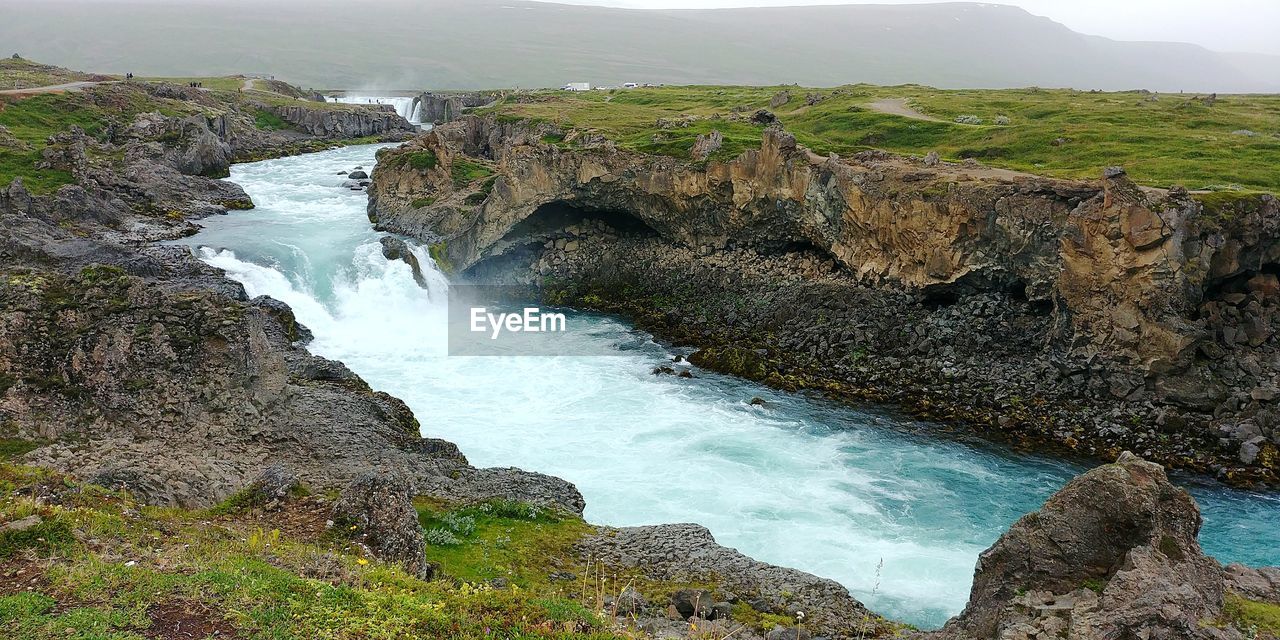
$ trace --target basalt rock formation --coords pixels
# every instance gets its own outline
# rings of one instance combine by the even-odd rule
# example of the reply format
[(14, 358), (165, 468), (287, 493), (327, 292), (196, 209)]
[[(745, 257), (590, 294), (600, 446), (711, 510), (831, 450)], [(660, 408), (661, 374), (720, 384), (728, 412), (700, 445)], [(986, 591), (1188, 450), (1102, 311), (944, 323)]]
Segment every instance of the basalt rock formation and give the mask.
[[(475, 470), (451, 443), (421, 438), (418, 423), (403, 402), (375, 391), (341, 364), (314, 357), (302, 347), (310, 337), (286, 305), (266, 298), (249, 299), (242, 287), (180, 248), (146, 244), (192, 233), (190, 219), (253, 206), (239, 186), (207, 177), (225, 174), (231, 156), (291, 153), (302, 145), (367, 134), (363, 129), (314, 134), (259, 130), (245, 111), (206, 92), (164, 84), (98, 88), (84, 98), (106, 105), (152, 97), (178, 109), (221, 111), (217, 115), (173, 117), (150, 111), (105, 124), (103, 134), (91, 136), (75, 126), (50, 138), (43, 152), (44, 168), (65, 170), (77, 181), (49, 195), (31, 195), (17, 179), (0, 192), (0, 436), (39, 443), (22, 461), (63, 471), (107, 486), (127, 489), (152, 504), (208, 506), (228, 497), (274, 465), (283, 465), (311, 488), (337, 490), (374, 468), (408, 477), (417, 492), (460, 501), (505, 497), (581, 512), (582, 497), (568, 482), (512, 469)], [(356, 122), (390, 122), (386, 113), (342, 108)]]
[(317, 109), (311, 104), (263, 106), (290, 124), (313, 136), (343, 138), (341, 137), (358, 138), (388, 134), (417, 132), (416, 128), (396, 112), (392, 105), (361, 105), (361, 111), (326, 109)]
[(441, 93), (426, 92), (415, 98), (412, 108), (419, 113), (422, 122), (427, 123), (441, 124), (453, 121), (463, 116), (465, 110), (487, 105), (502, 96), (497, 92)]
[(1184, 491), (1169, 483), (1162, 468), (1125, 452), (1117, 463), (1100, 467), (1077, 478), (1048, 500), (1039, 511), (1026, 515), (979, 558), (967, 609), (931, 637), (941, 639), (1022, 639), (1062, 637), (1084, 640), (1110, 638), (1186, 638), (1221, 639), (1250, 637), (1224, 613), (1224, 603), (1232, 597), (1274, 602), (1280, 593), (1267, 578), (1276, 574), (1274, 569), (1254, 570), (1234, 566), (1226, 570), (1202, 552), (1196, 538), (1202, 522), (1196, 502)]
[[(1276, 281), (1280, 202), (1264, 194), (1204, 204), (1184, 190), (1141, 189), (1115, 167), (1097, 181), (1056, 180), (965, 164), (928, 162), (871, 151), (847, 159), (813, 154), (776, 125), (762, 129), (762, 145), (728, 161), (692, 162), (628, 152), (591, 133), (558, 130), (554, 125), (468, 116), (383, 155), (370, 190), (370, 216), (380, 228), (433, 242), (441, 263), (470, 278), (542, 285), (549, 299), (628, 313), (659, 335), (705, 347), (699, 363), (789, 388), (820, 388), (837, 395), (895, 402), (925, 417), (965, 421), (992, 435), (1035, 440), (1108, 458), (1129, 447), (1163, 463), (1218, 474), (1233, 481), (1275, 480), (1280, 466), (1274, 337), (1280, 302)], [(463, 179), (457, 168), (476, 165), (489, 177)]]
[[(179, 118), (148, 112), (118, 123), (102, 138), (73, 128), (50, 139), (44, 161), (71, 173), (77, 181), (49, 195), (32, 195), (18, 180), (0, 193), (0, 437), (35, 447), (9, 462), (46, 467), (107, 488), (129, 491), (143, 504), (206, 508), (220, 502), (277, 511), (300, 489), (342, 493), (332, 513), (332, 532), (424, 579), (433, 575), (411, 497), (420, 495), (445, 505), (512, 500), (580, 515), (585, 504), (578, 490), (565, 480), (515, 469), (477, 469), (449, 442), (420, 436), (423, 427), (402, 401), (373, 389), (343, 364), (311, 355), (305, 348), (312, 336), (285, 304), (267, 297), (249, 299), (243, 288), (181, 247), (150, 244), (192, 232), (192, 219), (253, 205), (237, 186), (207, 177), (225, 172), (228, 156), (290, 153), (301, 143), (330, 140), (299, 132), (278, 136), (246, 130), (241, 113)], [(695, 622), (750, 640), (761, 637), (732, 618), (734, 609), (750, 612), (743, 621), (811, 612), (805, 628), (834, 638), (872, 637), (894, 626), (870, 613), (834, 581), (758, 562), (717, 544), (707, 531), (693, 524), (629, 529), (597, 528), (575, 550), (591, 568), (633, 573), (642, 570), (662, 584), (699, 585), (699, 597), (715, 597), (713, 611), (694, 611)], [(663, 603), (652, 606), (633, 590), (618, 599), (619, 625), (641, 618), (652, 630), (690, 628)], [(383, 241), (387, 259), (419, 260), (406, 243), (392, 237)]]

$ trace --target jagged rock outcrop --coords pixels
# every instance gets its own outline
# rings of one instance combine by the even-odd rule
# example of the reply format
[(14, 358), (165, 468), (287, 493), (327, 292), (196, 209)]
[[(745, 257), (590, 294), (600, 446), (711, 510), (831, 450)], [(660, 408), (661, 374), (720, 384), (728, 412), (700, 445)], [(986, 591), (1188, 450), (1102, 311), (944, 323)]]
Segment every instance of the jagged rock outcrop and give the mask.
[[(775, 353), (756, 377), (784, 386), (807, 385), (878, 400), (890, 394), (927, 417), (973, 421), (989, 432), (1037, 439), (1107, 457), (1132, 447), (1165, 463), (1218, 473), (1235, 481), (1275, 478), (1280, 466), (1280, 419), (1272, 386), (1280, 299), (1262, 276), (1279, 270), (1280, 201), (1262, 194), (1205, 206), (1183, 190), (1159, 191), (1137, 187), (1118, 169), (1093, 182), (1048, 179), (968, 164), (934, 163), (869, 151), (850, 158), (817, 156), (775, 125), (762, 130), (762, 145), (727, 161), (701, 164), (627, 152), (589, 133), (561, 131), (551, 124), (466, 117), (385, 155), (374, 174), (369, 215), (381, 228), (437, 244), (446, 264), (475, 277), (578, 284), (596, 300), (621, 287), (672, 300), (660, 283), (670, 277), (756, 300), (777, 287), (826, 287), (814, 278), (758, 267), (770, 255), (830, 264), (813, 275), (840, 284), (847, 299), (891, 307), (889, 325), (856, 310), (815, 310), (812, 303), (760, 311), (754, 318), (708, 309), (648, 328), (671, 329), (702, 347), (735, 341)], [(957, 312), (983, 296), (1007, 299), (1007, 311), (992, 321)], [(494, 177), (466, 184), (453, 180), (452, 167), (459, 159), (484, 165)], [(1053, 413), (1011, 404), (1013, 397), (1030, 398)], [(886, 356), (847, 363), (851, 349)], [(905, 337), (899, 316), (921, 316)], [(708, 307), (706, 297), (675, 297), (691, 306)], [(583, 230), (598, 222), (608, 222), (595, 236)], [(614, 311), (637, 313), (620, 299)], [(791, 323), (773, 323), (784, 312), (792, 314)]]
[(391, 236), (384, 236), (380, 241), (383, 256), (389, 260), (400, 260), (404, 262), (411, 268), (414, 280), (420, 286), (427, 287), (427, 283), (419, 261), (417, 257), (402, 239)]
[(717, 583), (718, 591), (687, 590), (672, 594), (672, 605), (683, 618), (728, 619), (731, 605), (743, 602), (754, 611), (802, 620), (810, 633), (840, 638), (878, 637), (893, 626), (869, 611), (838, 583), (797, 570), (766, 564), (718, 544), (708, 530), (696, 524), (667, 525), (608, 529), (579, 543), (579, 553), (613, 570), (641, 570), (646, 577), (654, 580)]
[(380, 559), (400, 564), (412, 575), (428, 580), (434, 576), (433, 566), (426, 561), (424, 534), (412, 502), (414, 491), (413, 484), (406, 478), (394, 475), (386, 476), (379, 472), (370, 472), (360, 476), (343, 490), (334, 506), (332, 521), (339, 534), (357, 541)]
[(270, 111), (285, 121), (310, 135), (322, 137), (367, 137), (399, 132), (406, 133), (416, 132), (416, 127), (400, 116), (391, 105), (360, 105), (360, 109), (341, 108), (349, 105), (338, 107), (328, 104), (323, 107), (311, 103), (294, 105), (261, 105), (262, 109)]
[(415, 98), (412, 108), (418, 112), (423, 123), (441, 124), (454, 121), (462, 116), (467, 109), (484, 106), (501, 97), (501, 93), (495, 92), (442, 93), (426, 92)]
[[(151, 504), (210, 506), (241, 489), (274, 465), (284, 465), (311, 489), (340, 489), (372, 468), (409, 477), (421, 493), (463, 503), (501, 496), (581, 512), (582, 496), (566, 481), (512, 469), (475, 469), (450, 442), (421, 438), (417, 422), (402, 401), (374, 391), (342, 364), (309, 355), (302, 345), (311, 338), (286, 305), (266, 298), (248, 299), (242, 287), (179, 247), (144, 246), (146, 242), (177, 237), (194, 230), (187, 219), (253, 206), (239, 186), (200, 175), (224, 164), (226, 148), (280, 155), (316, 138), (296, 130), (284, 136), (255, 129), (246, 113), (206, 92), (167, 85), (107, 86), (84, 92), (83, 100), (115, 105), (152, 96), (189, 101), (191, 110), (222, 109), (222, 115), (172, 117), (156, 112), (134, 114), (92, 138), (76, 127), (52, 137), (43, 156), (48, 166), (68, 170), (78, 182), (48, 195), (31, 195), (19, 180), (0, 191), (0, 434), (41, 444), (21, 459), (109, 486), (127, 489)], [(360, 106), (349, 113), (372, 114)]]
[[(1186, 492), (1169, 483), (1162, 468), (1125, 452), (1116, 463), (1082, 474), (1048, 500), (1040, 510), (1022, 518), (979, 558), (970, 599), (966, 609), (932, 637), (943, 639), (1023, 639), (1065, 637), (1082, 640), (1112, 638), (1244, 638), (1248, 629), (1238, 629), (1224, 614), (1224, 595), (1240, 578), (1227, 578), (1217, 562), (1203, 554), (1196, 538), (1202, 521), (1196, 503)], [(1253, 580), (1254, 591), (1246, 597), (1273, 599), (1280, 595), (1269, 582)], [(1250, 571), (1256, 576), (1271, 575), (1275, 570), (1254, 571), (1241, 569), (1228, 572), (1239, 577)]]

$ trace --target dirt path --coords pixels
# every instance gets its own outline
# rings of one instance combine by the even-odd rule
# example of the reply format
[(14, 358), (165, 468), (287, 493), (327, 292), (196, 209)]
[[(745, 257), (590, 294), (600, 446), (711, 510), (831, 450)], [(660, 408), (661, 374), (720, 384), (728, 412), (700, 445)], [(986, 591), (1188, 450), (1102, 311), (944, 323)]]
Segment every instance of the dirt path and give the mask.
[(875, 111), (887, 114), (900, 116), (913, 119), (935, 122), (942, 122), (942, 120), (927, 115), (915, 110), (910, 107), (905, 99), (882, 99), (865, 105), (865, 106)]
[(0, 95), (20, 95), (50, 93), (79, 90), (86, 87), (102, 84), (102, 82), (90, 81), (81, 81), (56, 85), (18, 89), (0, 90)]

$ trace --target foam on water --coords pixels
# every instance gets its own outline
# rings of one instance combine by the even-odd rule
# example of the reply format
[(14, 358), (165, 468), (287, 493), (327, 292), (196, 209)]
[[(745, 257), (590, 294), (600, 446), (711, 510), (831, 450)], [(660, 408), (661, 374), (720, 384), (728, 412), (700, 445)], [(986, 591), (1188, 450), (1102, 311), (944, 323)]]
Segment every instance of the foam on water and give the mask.
[[(926, 627), (939, 625), (964, 606), (977, 555), (1022, 514), (1033, 509), (1083, 467), (1075, 464), (931, 437), (931, 426), (876, 411), (859, 411), (707, 373), (689, 381), (649, 373), (671, 355), (618, 320), (587, 315), (592, 330), (565, 339), (584, 341), (567, 352), (614, 352), (619, 357), (469, 358), (446, 356), (444, 298), (447, 283), (424, 251), (417, 256), (431, 277), (429, 291), (417, 286), (407, 265), (384, 260), (365, 214), (365, 196), (338, 188), (348, 169), (372, 166), (375, 147), (357, 147), (233, 167), (232, 178), (253, 197), (258, 209), (206, 221), (208, 229), (193, 238), (206, 262), (225, 269), (253, 295), (270, 295), (289, 303), (316, 335), (311, 351), (346, 363), (376, 388), (404, 398), (422, 422), (422, 434), (454, 441), (479, 466), (516, 466), (561, 476), (577, 484), (587, 499), (587, 518), (613, 526), (694, 521), (709, 527), (719, 541), (758, 558), (836, 579), (879, 612)], [(1204, 547), (1222, 560), (1280, 564), (1280, 505), (1275, 497), (1205, 485), (1191, 487), (1205, 509)], [(766, 409), (748, 404), (753, 395), (767, 399)]]
[(392, 105), (399, 115), (415, 125), (422, 125), (420, 104), (416, 104), (414, 97), (364, 96), (343, 95), (345, 96), (330, 96), (325, 99), (330, 102), (347, 104), (382, 105)]

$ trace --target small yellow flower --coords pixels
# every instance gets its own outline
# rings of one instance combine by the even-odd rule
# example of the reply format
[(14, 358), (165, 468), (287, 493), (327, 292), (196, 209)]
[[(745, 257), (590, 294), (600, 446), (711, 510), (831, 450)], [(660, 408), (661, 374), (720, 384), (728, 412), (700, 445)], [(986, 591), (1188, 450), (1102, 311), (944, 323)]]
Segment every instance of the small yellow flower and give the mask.
[(356, 562), (360, 565), (365, 565), (370, 564), (368, 560), (364, 558), (359, 558)]

